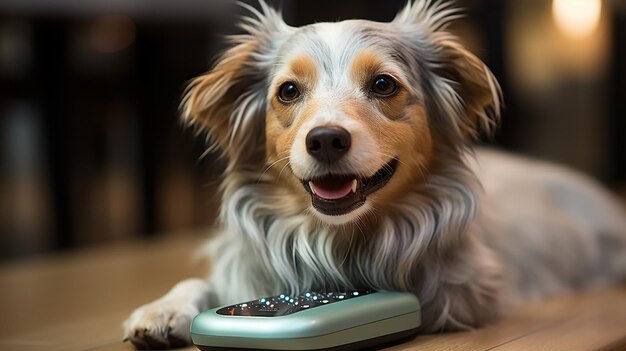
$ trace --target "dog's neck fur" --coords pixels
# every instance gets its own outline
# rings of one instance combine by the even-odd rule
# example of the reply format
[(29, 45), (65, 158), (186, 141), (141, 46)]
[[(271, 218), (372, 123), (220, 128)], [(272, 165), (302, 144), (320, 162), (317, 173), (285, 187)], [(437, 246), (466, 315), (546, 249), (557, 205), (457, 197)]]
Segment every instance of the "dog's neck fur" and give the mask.
[[(361, 223), (350, 226), (331, 226), (323, 224), (289, 197), (287, 192), (280, 194), (280, 187), (270, 179), (260, 179), (257, 172), (233, 172), (224, 183), (223, 205), (220, 216), (225, 234), (222, 244), (216, 246), (220, 257), (214, 278), (234, 284), (240, 289), (258, 293), (275, 294), (283, 292), (296, 293), (308, 290), (334, 291), (359, 288), (382, 290), (408, 290), (416, 292), (424, 299), (436, 292), (423, 291), (431, 288), (419, 284), (428, 273), (430, 281), (439, 270), (431, 267), (441, 265), (450, 259), (449, 250), (463, 244), (465, 235), (477, 211), (477, 189), (479, 185), (474, 175), (466, 165), (462, 156), (448, 156), (445, 163), (430, 175), (425, 183), (415, 185), (405, 197), (399, 198), (383, 215), (379, 214), (375, 225)], [(275, 291), (262, 291), (268, 287), (275, 287)], [(222, 259), (229, 255), (232, 259)]]

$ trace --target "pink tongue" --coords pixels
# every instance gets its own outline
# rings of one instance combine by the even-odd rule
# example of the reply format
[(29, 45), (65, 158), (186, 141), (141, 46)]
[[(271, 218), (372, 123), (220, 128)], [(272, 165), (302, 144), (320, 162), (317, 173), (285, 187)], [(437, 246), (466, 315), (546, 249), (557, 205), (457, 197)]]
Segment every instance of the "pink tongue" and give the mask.
[(349, 181), (339, 187), (335, 188), (324, 188), (322, 184), (317, 184), (312, 181), (310, 185), (317, 196), (324, 199), (331, 200), (339, 199), (344, 197), (351, 192), (352, 185), (352, 181)]

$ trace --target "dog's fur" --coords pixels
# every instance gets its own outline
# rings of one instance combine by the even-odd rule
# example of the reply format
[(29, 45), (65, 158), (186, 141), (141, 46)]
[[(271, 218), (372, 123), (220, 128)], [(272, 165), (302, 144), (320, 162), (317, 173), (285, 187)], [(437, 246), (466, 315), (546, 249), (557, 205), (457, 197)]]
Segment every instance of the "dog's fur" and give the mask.
[[(472, 150), (471, 143), (480, 132), (491, 132), (498, 120), (501, 99), (498, 84), (488, 68), (444, 29), (459, 13), (445, 3), (420, 0), (408, 5), (389, 24), (357, 20), (317, 24), (296, 28), (285, 25), (280, 15), (261, 1), (262, 13), (249, 6), (252, 15), (240, 24), (246, 33), (232, 37), (232, 47), (222, 55), (212, 71), (192, 81), (183, 100), (183, 121), (210, 135), (214, 147), (221, 149), (229, 162), (222, 186), (223, 194), (218, 242), (211, 245), (214, 261), (210, 280), (185, 280), (164, 297), (135, 311), (125, 323), (125, 335), (139, 347), (171, 345), (189, 341), (188, 327), (192, 316), (203, 309), (285, 292), (293, 294), (308, 290), (334, 291), (361, 288), (415, 292), (423, 306), (423, 332), (466, 329), (489, 323), (517, 301), (602, 284), (625, 277), (626, 270), (626, 221), (619, 205), (601, 188), (585, 177), (554, 166), (486, 150)], [(311, 206), (311, 196), (300, 181), (331, 173), (370, 177), (393, 157), (400, 162), (388, 184), (368, 197), (363, 207), (335, 216), (321, 213)], [(313, 127), (328, 125), (342, 126), (353, 136), (349, 153), (335, 164), (320, 163), (306, 153), (304, 138)], [(396, 79), (399, 89), (393, 96), (377, 97), (367, 91), (373, 78), (383, 73)], [(297, 82), (301, 95), (295, 102), (286, 103), (277, 98), (279, 86), (286, 81)]]

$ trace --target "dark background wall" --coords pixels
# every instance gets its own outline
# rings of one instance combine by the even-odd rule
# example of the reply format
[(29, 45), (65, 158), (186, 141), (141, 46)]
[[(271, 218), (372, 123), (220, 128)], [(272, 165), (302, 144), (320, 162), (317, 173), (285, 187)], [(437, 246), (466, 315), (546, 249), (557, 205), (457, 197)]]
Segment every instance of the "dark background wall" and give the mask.
[[(186, 81), (208, 69), (215, 54), (224, 48), (223, 35), (238, 32), (234, 24), (243, 11), (230, 1), (208, 0), (109, 2), (103, 0), (83, 1), (4, 0), (0, 7), (0, 259), (133, 237), (163, 235), (211, 224), (219, 205), (215, 187), (223, 166), (213, 153), (204, 155), (205, 142), (180, 126), (177, 109)], [(588, 173), (618, 190), (626, 184), (626, 8), (617, 1), (603, 1), (599, 26), (587, 39), (587, 44), (576, 43), (549, 51), (557, 44), (567, 42), (552, 25), (550, 0), (508, 1), (467, 0), (457, 2), (466, 9), (467, 17), (452, 29), (489, 65), (502, 85), (506, 102), (502, 126), (493, 142), (501, 148), (560, 162)], [(281, 3), (287, 23), (294, 25), (353, 18), (389, 21), (406, 1), (285, 1)], [(579, 50), (581, 60), (571, 61), (570, 54), (559, 57), (562, 50)], [(545, 32), (536, 32), (543, 25)]]

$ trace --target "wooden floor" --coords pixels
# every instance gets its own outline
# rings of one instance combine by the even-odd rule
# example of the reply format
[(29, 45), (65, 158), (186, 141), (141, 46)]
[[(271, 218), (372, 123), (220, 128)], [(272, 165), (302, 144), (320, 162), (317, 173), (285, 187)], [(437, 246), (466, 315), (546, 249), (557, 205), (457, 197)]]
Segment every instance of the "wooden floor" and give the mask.
[[(203, 275), (203, 264), (190, 262), (190, 254), (201, 242), (198, 236), (187, 235), (176, 239), (160, 239), (152, 242), (140, 241), (84, 250), (0, 266), (0, 350), (132, 350), (131, 346), (121, 342), (121, 323), (134, 307), (161, 296), (177, 281), (186, 277)], [(513, 311), (497, 325), (470, 332), (430, 335), (421, 335), (405, 343), (393, 346), (389, 350), (626, 350), (626, 285), (578, 295), (567, 296), (529, 303)]]

